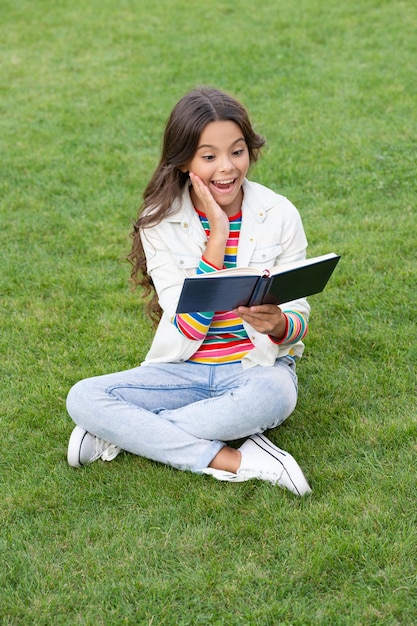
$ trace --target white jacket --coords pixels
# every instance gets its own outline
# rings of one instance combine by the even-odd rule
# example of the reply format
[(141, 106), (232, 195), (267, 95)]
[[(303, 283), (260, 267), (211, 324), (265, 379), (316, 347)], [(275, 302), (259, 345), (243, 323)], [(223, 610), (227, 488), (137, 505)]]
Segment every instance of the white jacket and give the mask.
[[(147, 268), (156, 289), (163, 314), (150, 349), (142, 365), (158, 362), (182, 362), (190, 358), (203, 342), (188, 339), (181, 334), (172, 323), (184, 279), (195, 274), (207, 242), (207, 237), (191, 201), (189, 189), (185, 188), (181, 201), (173, 205), (171, 212), (161, 223), (143, 231), (142, 239), (147, 261)], [(238, 246), (237, 267), (256, 267), (261, 270), (269, 269), (278, 264), (291, 262), (305, 258), (307, 242), (299, 213), (293, 204), (286, 198), (259, 184), (245, 180), (243, 186), (242, 222)], [(300, 358), (304, 348), (302, 341), (290, 346), (277, 345), (267, 335), (257, 332), (248, 323), (243, 324), (254, 346), (242, 361), (243, 367), (274, 365), (276, 358), (291, 354)], [(296, 310), (308, 318), (310, 307), (304, 298), (280, 306), (282, 310)]]

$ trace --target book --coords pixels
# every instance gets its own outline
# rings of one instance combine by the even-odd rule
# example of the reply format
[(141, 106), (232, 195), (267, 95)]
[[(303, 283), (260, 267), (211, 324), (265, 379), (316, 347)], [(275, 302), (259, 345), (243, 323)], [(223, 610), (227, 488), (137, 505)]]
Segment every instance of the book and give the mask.
[(176, 313), (208, 312), (215, 311), (229, 311), (241, 306), (250, 306), (262, 304), (271, 304), (280, 305), (287, 302), (319, 293), (324, 289), (340, 258), (340, 254), (330, 253), (324, 255), (288, 264), (277, 266), (270, 270), (259, 271), (255, 268), (238, 268), (226, 269), (186, 278), (183, 285), (177, 308)]

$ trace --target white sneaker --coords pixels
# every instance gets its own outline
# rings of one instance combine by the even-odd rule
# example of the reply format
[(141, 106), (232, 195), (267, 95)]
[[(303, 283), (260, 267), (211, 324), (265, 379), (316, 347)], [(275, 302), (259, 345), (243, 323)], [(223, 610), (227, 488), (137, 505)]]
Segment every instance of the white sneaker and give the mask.
[(73, 431), (70, 438), (68, 448), (67, 459), (70, 466), (75, 467), (81, 467), (94, 461), (100, 458), (105, 461), (111, 461), (121, 452), (121, 448), (95, 436), (78, 426), (76, 426)]
[(289, 453), (277, 447), (263, 435), (252, 435), (239, 449), (242, 455), (241, 465), (236, 474), (226, 471), (209, 468), (202, 470), (204, 474), (210, 475), (218, 480), (234, 482), (240, 482), (255, 479), (265, 480), (288, 489), (295, 494), (301, 496), (311, 493), (311, 489), (299, 465)]
[(301, 496), (311, 493), (311, 489), (301, 469), (295, 459), (287, 452), (277, 447), (263, 435), (252, 435), (239, 449), (242, 455), (242, 460), (241, 465), (237, 473), (251, 478), (258, 478), (286, 488), (295, 494)]

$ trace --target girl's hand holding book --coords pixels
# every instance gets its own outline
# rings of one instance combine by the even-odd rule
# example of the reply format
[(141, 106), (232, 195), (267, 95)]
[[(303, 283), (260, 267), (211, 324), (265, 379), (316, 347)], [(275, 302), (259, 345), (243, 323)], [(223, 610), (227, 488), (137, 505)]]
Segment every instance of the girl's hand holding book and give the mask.
[(243, 320), (252, 326), (258, 332), (272, 336), (279, 341), (284, 336), (286, 329), (286, 319), (280, 308), (272, 304), (265, 304), (261, 305), (248, 307), (240, 306), (234, 312)]

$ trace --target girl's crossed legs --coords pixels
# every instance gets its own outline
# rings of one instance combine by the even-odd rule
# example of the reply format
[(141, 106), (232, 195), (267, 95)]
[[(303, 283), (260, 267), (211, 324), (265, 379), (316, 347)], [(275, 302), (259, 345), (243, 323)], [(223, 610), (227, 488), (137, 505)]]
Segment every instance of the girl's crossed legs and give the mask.
[(206, 468), (228, 441), (243, 438), (275, 427), (285, 420), (295, 408), (297, 397), (297, 381), (293, 359), (286, 357), (276, 360), (274, 366), (243, 369), (241, 363), (215, 366), (190, 363), (166, 363), (147, 365), (121, 372), (82, 380), (71, 389), (67, 401), (68, 412), (76, 424), (96, 436), (112, 443), (129, 452), (185, 470), (200, 472)]

